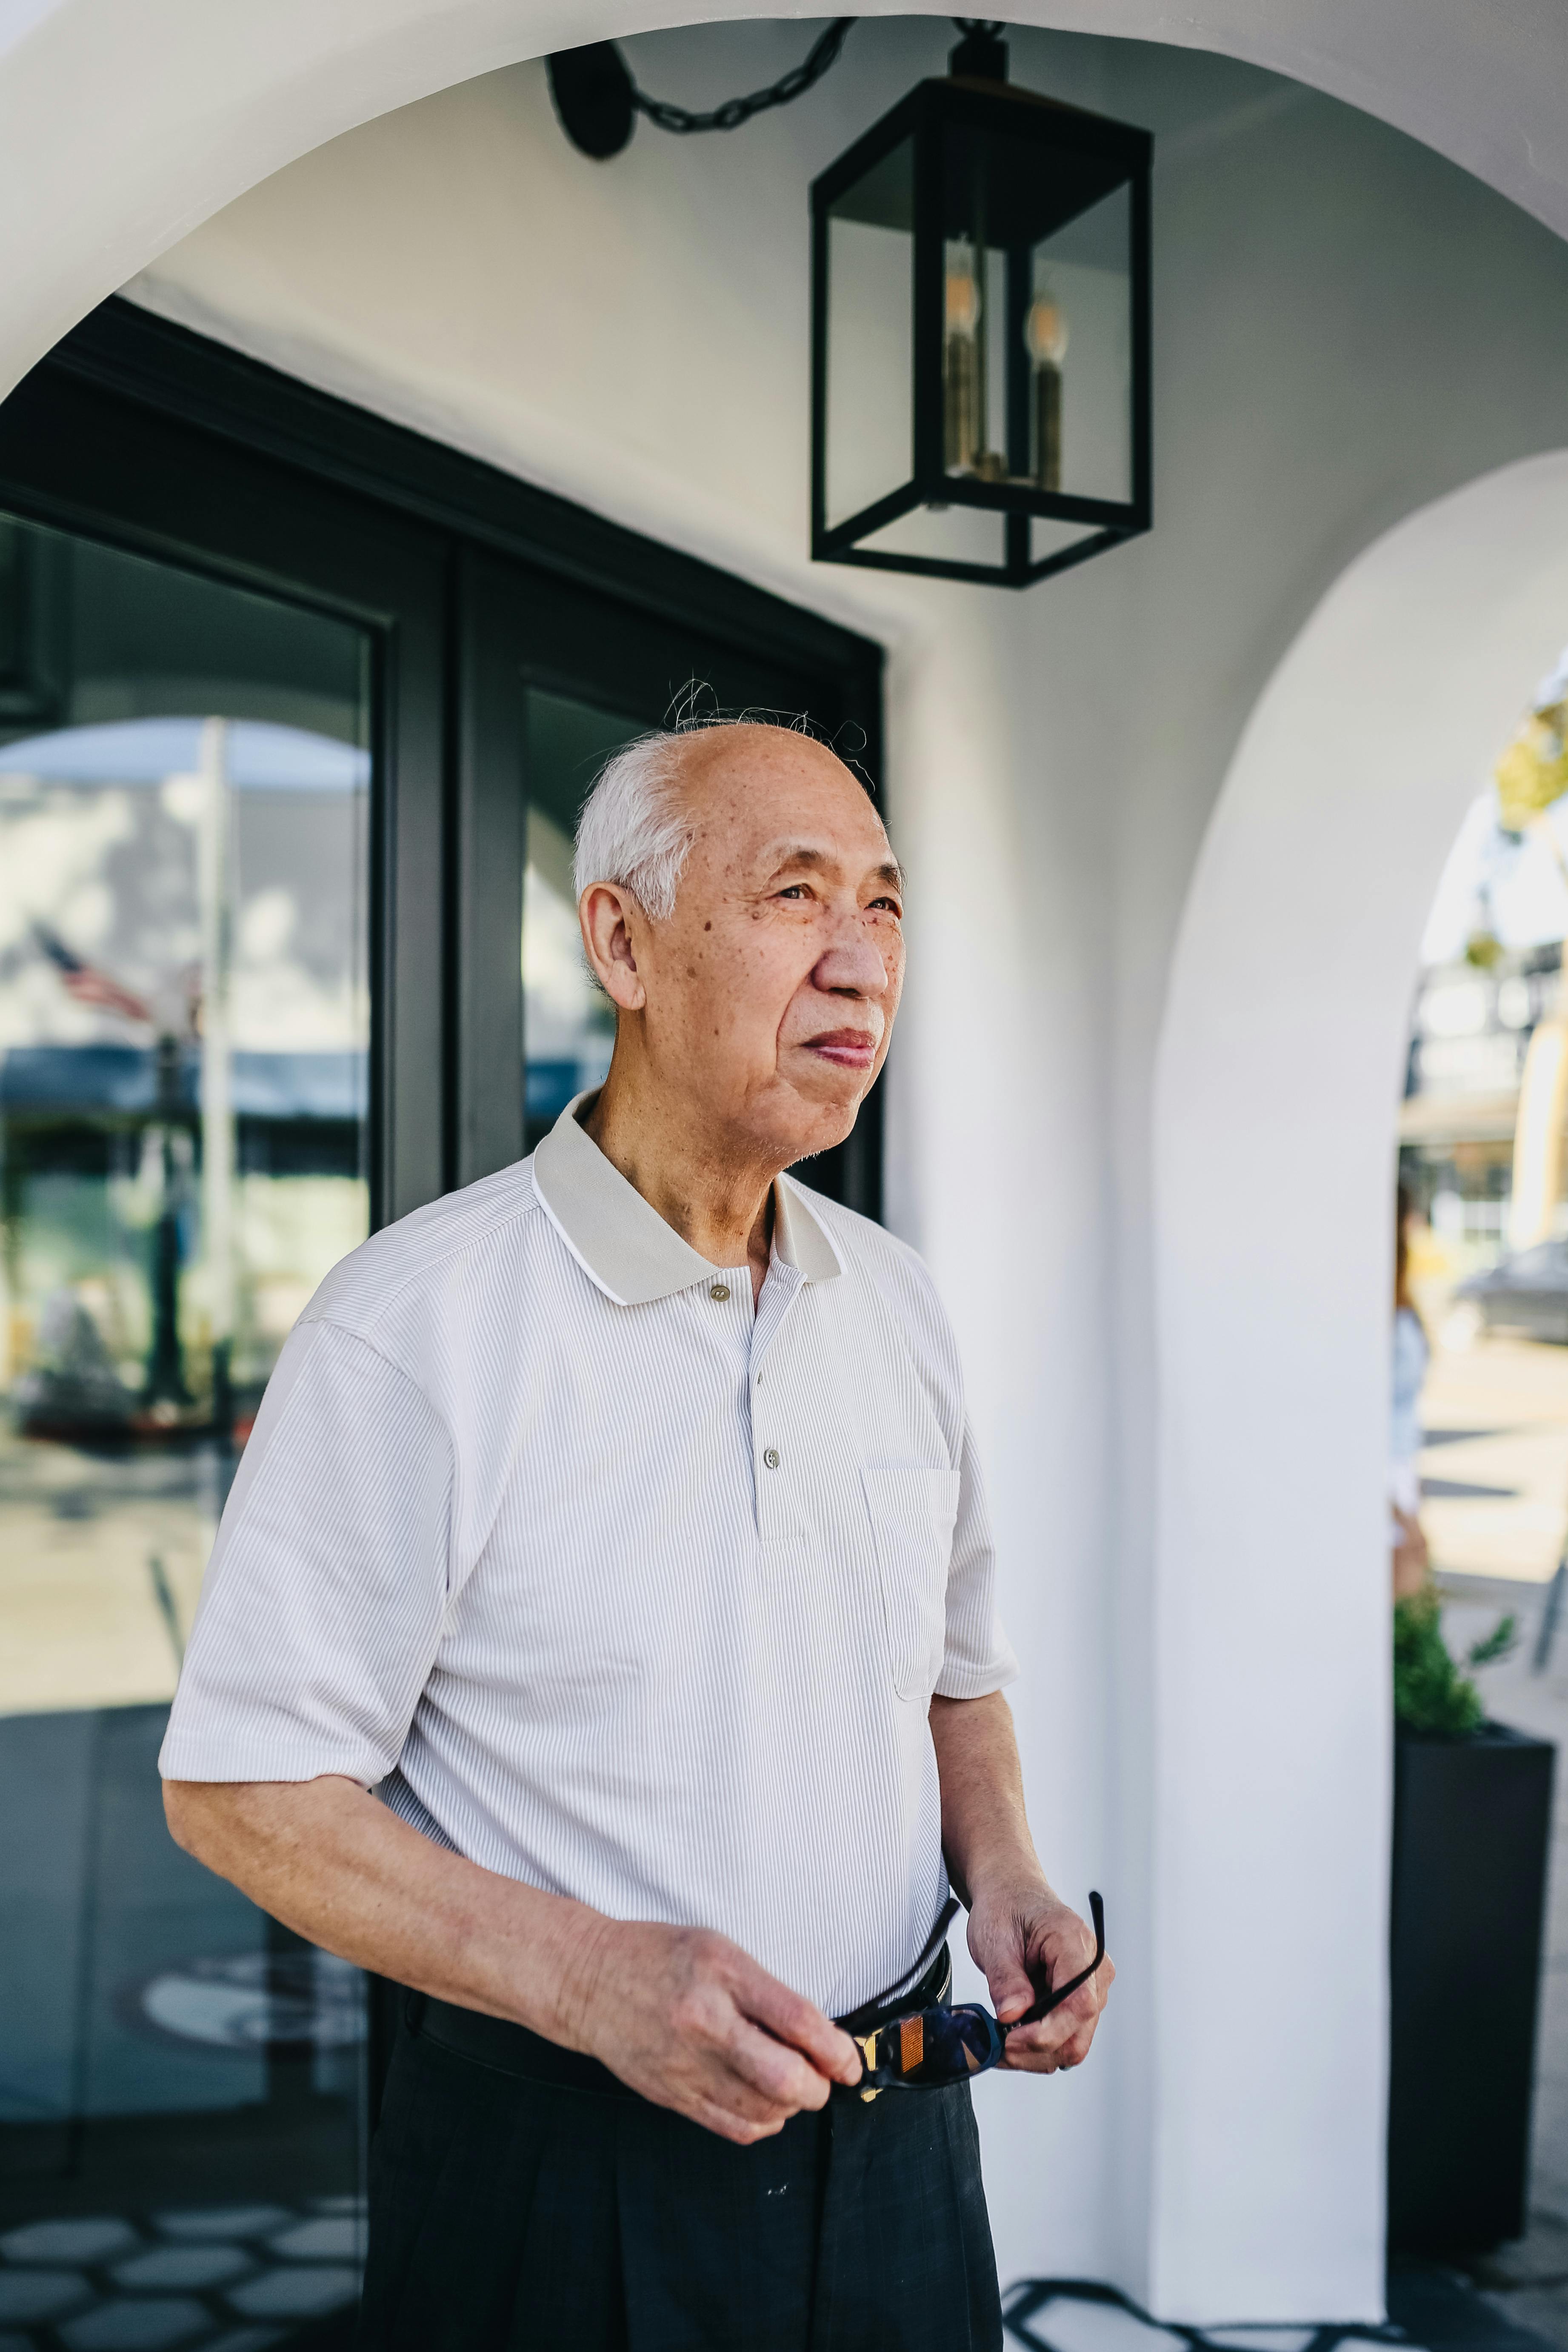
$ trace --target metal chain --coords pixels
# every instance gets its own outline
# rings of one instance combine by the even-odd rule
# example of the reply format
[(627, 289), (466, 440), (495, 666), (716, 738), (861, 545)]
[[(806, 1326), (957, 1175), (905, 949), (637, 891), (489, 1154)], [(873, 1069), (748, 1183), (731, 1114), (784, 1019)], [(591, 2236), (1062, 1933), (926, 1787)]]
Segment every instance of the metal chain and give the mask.
[(650, 97), (634, 83), (632, 87), (632, 105), (659, 129), (679, 134), (734, 130), (763, 110), (789, 103), (813, 87), (837, 61), (849, 30), (858, 19), (849, 16), (836, 19), (816, 41), (805, 59), (771, 86), (729, 100), (708, 112), (696, 112)]

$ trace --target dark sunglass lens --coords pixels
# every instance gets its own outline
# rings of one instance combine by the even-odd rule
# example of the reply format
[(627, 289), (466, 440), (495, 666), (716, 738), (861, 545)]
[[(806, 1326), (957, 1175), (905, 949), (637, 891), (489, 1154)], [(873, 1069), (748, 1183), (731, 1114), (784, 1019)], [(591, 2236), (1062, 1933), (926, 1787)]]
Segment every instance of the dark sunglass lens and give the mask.
[(917, 2012), (888, 2031), (887, 2038), (899, 2080), (913, 2086), (935, 2086), (963, 2081), (994, 2064), (1002, 2053), (1003, 2038), (995, 2021), (981, 2008), (967, 2006), (951, 2010), (938, 2008)]

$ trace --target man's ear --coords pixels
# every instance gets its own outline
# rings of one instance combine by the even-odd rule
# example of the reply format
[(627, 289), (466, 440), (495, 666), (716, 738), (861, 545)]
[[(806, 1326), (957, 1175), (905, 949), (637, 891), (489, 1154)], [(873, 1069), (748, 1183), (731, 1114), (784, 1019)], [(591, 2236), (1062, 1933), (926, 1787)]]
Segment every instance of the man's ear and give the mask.
[(634, 936), (642, 931), (647, 920), (639, 905), (628, 891), (613, 883), (595, 883), (584, 893), (578, 910), (584, 951), (593, 972), (616, 1006), (629, 1012), (640, 1011), (647, 1003), (647, 991), (637, 968)]

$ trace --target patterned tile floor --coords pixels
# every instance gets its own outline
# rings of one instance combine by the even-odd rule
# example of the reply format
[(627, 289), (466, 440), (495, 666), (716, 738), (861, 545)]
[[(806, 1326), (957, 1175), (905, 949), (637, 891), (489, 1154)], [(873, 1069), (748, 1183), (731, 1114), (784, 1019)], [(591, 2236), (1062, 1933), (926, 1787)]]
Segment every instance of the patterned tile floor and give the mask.
[(1421, 2266), (1389, 2276), (1389, 2322), (1381, 2326), (1213, 2326), (1205, 2329), (1158, 2324), (1112, 2287), (1079, 2280), (1018, 2281), (1004, 2296), (1006, 2332), (1019, 2352), (1544, 2352), (1552, 2351), (1539, 2335), (1521, 2327), (1459, 2274), (1436, 2266)]
[(18, 2226), (0, 2236), (0, 2352), (263, 2352), (286, 2344), (300, 2328), (353, 2303), (363, 2259), (363, 2215), (360, 2199), (333, 2196), (299, 2205), (257, 2204), (42, 2221)]
[[(291, 2206), (257, 2203), (162, 2210), (143, 2217), (107, 2214), (23, 2223), (0, 2236), (0, 2352), (282, 2352), (289, 2345), (321, 2344), (326, 2323), (347, 2319), (357, 2292), (363, 2250), (363, 2200), (332, 2196)], [(1111, 2287), (1074, 2280), (1017, 2282), (1003, 2298), (1007, 2334), (1020, 2352), (1552, 2352), (1552, 2347), (1456, 2273), (1433, 2268), (1390, 2279), (1391, 2323), (1385, 2326), (1183, 2327), (1160, 2326)]]
[(1387, 2352), (1388, 2346), (1405, 2342), (1399, 2329), (1241, 2326), (1200, 2330), (1161, 2326), (1110, 2287), (1077, 2281), (1019, 2282), (1004, 2298), (1005, 2325), (1016, 2344), (1030, 2352)]

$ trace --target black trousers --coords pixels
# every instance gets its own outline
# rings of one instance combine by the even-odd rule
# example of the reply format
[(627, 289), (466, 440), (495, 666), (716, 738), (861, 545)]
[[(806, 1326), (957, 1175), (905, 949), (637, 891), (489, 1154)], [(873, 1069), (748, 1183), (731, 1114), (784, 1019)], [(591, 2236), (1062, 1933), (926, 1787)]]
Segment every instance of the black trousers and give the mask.
[(742, 2149), (630, 2093), (603, 2068), (522, 2032), (408, 1996), (372, 2153), (368, 2257), (359, 2352), (1000, 2352), (1002, 2335), (997, 2283), (969, 2090), (887, 2092), (871, 2103), (834, 2095), (821, 2114), (795, 2116), (774, 2138)]

